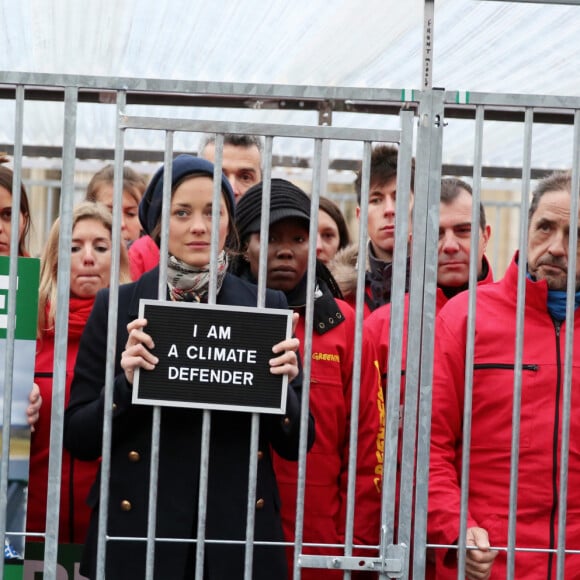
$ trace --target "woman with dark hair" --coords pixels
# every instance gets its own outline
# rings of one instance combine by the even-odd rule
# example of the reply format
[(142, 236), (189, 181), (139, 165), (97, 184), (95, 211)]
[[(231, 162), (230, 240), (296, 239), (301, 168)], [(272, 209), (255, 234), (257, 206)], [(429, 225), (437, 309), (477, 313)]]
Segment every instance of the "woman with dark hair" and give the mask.
[[(216, 276), (217, 304), (250, 307), (257, 306), (257, 287), (227, 273), (230, 246), (235, 240), (233, 191), (224, 176), (221, 180), (221, 203), (216, 215), (213, 211), (214, 166), (209, 161), (181, 154), (172, 163), (167, 272), (161, 272), (159, 265), (119, 291), (113, 398), (114, 402), (109, 496), (107, 524), (106, 577), (142, 580), (145, 576), (147, 522), (153, 412), (152, 407), (131, 403), (134, 371), (148, 372), (159, 362), (151, 336), (146, 331), (147, 320), (138, 316), (140, 298), (157, 299), (160, 275), (166, 284), (166, 300), (207, 302), (210, 278)], [(155, 544), (155, 579), (191, 579), (195, 573), (197, 513), (201, 466), (202, 410), (162, 406), (155, 534), (157, 538), (172, 538)], [(242, 412), (212, 411), (205, 527), (206, 537), (213, 540), (205, 545), (204, 578), (211, 580), (240, 577), (244, 562), (252, 415)], [(297, 459), (300, 427), (300, 382), (294, 382), (299, 373), (296, 351), (299, 342), (294, 337), (273, 345), (274, 358), (269, 361), (271, 374), (289, 377), (285, 415), (260, 415), (256, 510), (254, 536), (256, 541), (279, 542), (283, 539), (272, 451), (289, 460)], [(98, 296), (80, 343), (68, 410), (65, 415), (64, 444), (74, 457), (91, 461), (100, 457), (102, 445), (105, 376), (107, 360), (107, 333), (108, 291), (101, 291)], [(142, 227), (158, 244), (160, 238), (164, 172), (162, 166), (151, 180), (138, 210)], [(286, 578), (285, 548), (269, 544), (253, 546), (253, 579)], [(99, 477), (89, 499), (93, 512), (80, 571), (90, 578), (95, 578), (97, 564)], [(218, 263), (210, 264), (212, 220), (219, 220)], [(287, 308), (287, 303), (282, 292), (267, 292), (266, 307)], [(310, 446), (315, 433), (311, 420), (307, 427)]]
[(333, 259), (337, 251), (344, 248), (350, 244), (350, 237), (346, 221), (339, 207), (331, 199), (324, 197), (320, 197), (319, 204), (318, 226), (317, 251), (317, 258), (326, 265)]
[[(14, 175), (12, 170), (2, 164), (8, 163), (8, 158), (0, 153), (0, 256), (10, 256), (13, 206), (13, 187)], [(19, 230), (17, 257), (28, 257), (27, 239), (31, 225), (29, 204), (27, 194), (24, 186), (21, 182), (20, 191)], [(26, 412), (28, 424), (34, 432), (34, 425), (38, 419), (38, 415), (42, 402), (38, 385), (34, 384), (29, 394), (29, 405)], [(19, 492), (14, 494), (10, 499), (11, 511), (17, 514), (18, 525), (24, 525), (24, 483), (18, 483)], [(4, 544), (4, 561), (22, 559), (20, 552), (22, 540), (6, 536)], [(12, 542), (16, 543), (16, 547), (12, 546)]]
[[(5, 157), (0, 157), (0, 255), (8, 256), (10, 252), (11, 220), (13, 207), (12, 206), (13, 172), (8, 168), (2, 165), (9, 160)], [(27, 237), (30, 230), (31, 224), (29, 204), (27, 194), (23, 184), (21, 182), (20, 191), (20, 208), (19, 231), (18, 256), (29, 256), (27, 245)]]
[[(354, 313), (351, 307), (340, 298), (340, 292), (330, 273), (321, 261), (317, 261), (311, 360), (310, 409), (316, 423), (316, 442), (307, 457), (303, 539), (305, 543), (340, 544), (345, 542), (347, 486), (349, 459), (349, 440), (352, 417), (351, 408), (353, 372)], [(301, 316), (295, 333), (304, 345), (309, 246), (310, 198), (300, 188), (283, 179), (271, 179), (270, 228), (268, 234), (267, 287), (284, 291), (290, 307)], [(384, 433), (384, 413), (378, 411), (384, 407), (380, 379), (372, 356), (374, 351), (370, 346), (365, 347), (360, 380), (360, 399), (356, 471), (354, 544), (376, 545), (379, 539), (382, 460)], [(263, 190), (261, 183), (249, 189), (239, 201), (236, 210), (236, 223), (241, 243), (242, 258), (235, 264), (234, 273), (254, 283), (258, 278), (259, 264), (261, 207)], [(281, 511), (286, 541), (294, 543), (297, 488), (297, 465), (276, 457), (274, 465), (280, 488), (282, 503)], [(342, 578), (342, 572), (337, 570), (303, 569), (300, 576), (307, 580), (334, 579)], [(341, 554), (333, 547), (319, 548), (303, 547), (305, 554)], [(292, 573), (293, 547), (288, 550), (289, 568)]]

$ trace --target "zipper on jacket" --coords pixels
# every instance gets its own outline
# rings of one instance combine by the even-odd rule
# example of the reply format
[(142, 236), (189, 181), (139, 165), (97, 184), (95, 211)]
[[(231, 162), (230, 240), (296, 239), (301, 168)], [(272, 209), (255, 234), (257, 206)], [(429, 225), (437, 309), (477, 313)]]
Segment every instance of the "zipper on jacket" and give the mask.
[[(515, 370), (515, 364), (505, 363), (475, 363), (474, 366), (474, 370), (493, 369), (498, 369)], [(537, 372), (540, 366), (536, 364), (522, 364), (521, 366), (522, 370), (526, 370), (530, 371)]]
[(559, 497), (557, 484), (558, 468), (558, 460), (557, 462), (558, 448), (559, 416), (559, 403), (561, 387), (561, 365), (560, 336), (561, 322), (553, 319), (556, 339), (556, 365), (557, 370), (556, 391), (555, 409), (553, 439), (553, 455), (552, 478), (552, 484), (553, 502), (550, 517), (549, 540), (549, 546), (547, 578), (549, 580), (552, 575), (553, 553), (552, 551), (555, 545), (555, 520), (559, 502), (558, 497)]

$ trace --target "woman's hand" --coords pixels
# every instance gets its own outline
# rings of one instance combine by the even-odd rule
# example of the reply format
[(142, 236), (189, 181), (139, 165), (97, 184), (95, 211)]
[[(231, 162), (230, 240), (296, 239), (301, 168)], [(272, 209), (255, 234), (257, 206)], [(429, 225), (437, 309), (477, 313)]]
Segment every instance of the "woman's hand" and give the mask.
[(29, 395), (29, 404), (26, 410), (28, 426), (29, 425), (32, 433), (35, 431), (35, 424), (38, 422), (40, 409), (42, 405), (42, 398), (40, 394), (39, 386), (34, 382), (32, 389)]
[(134, 375), (135, 369), (142, 368), (146, 370), (153, 370), (159, 361), (159, 359), (149, 351), (154, 348), (154, 343), (150, 335), (142, 330), (147, 324), (147, 320), (142, 317), (131, 322), (127, 325), (127, 329), (129, 336), (124, 350), (121, 356), (121, 366), (125, 373), (126, 378), (129, 384), (133, 384)]
[[(276, 375), (287, 374), (290, 382), (299, 374), (298, 359), (296, 353), (299, 349), (300, 343), (299, 339), (293, 337), (282, 341), (273, 346), (272, 350), (275, 354), (282, 353), (276, 357), (269, 360), (270, 372)], [(293, 313), (293, 331), (295, 330), (299, 317), (298, 313)]]

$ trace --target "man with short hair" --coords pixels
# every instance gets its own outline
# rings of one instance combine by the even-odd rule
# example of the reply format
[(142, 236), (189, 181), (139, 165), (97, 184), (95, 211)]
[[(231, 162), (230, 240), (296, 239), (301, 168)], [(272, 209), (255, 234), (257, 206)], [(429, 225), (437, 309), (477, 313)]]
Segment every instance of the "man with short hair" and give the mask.
[[(468, 288), (471, 240), (472, 187), (467, 183), (457, 178), (444, 178), (441, 183), (441, 193), (439, 213), (438, 272), (437, 276), (436, 311), (439, 311), (450, 298)], [(391, 304), (387, 304), (372, 312), (365, 321), (363, 332), (377, 349), (377, 357), (386, 399), (387, 374), (388, 369)], [(490, 236), (490, 227), (486, 222), (486, 214), (480, 202), (480, 213), (478, 247), (478, 284), (487, 284), (493, 281), (491, 267), (484, 253)], [(400, 394), (399, 419), (399, 462), (402, 454), (402, 434), (404, 410), (405, 376), (406, 372), (409, 294), (405, 294), (403, 326), (401, 330), (403, 345), (401, 368), (402, 372)], [(426, 578), (432, 578), (434, 570), (432, 558), (428, 558)], [(394, 513), (398, 514), (398, 505)]]
[[(236, 204), (239, 199), (249, 188), (262, 180), (262, 173), (261, 166), (262, 160), (263, 144), (260, 137), (249, 135), (224, 134), (223, 157), (222, 170), (233, 188)], [(159, 248), (149, 236), (142, 236), (129, 247), (129, 255), (131, 275), (132, 279), (136, 280), (145, 272), (157, 266), (159, 262)], [(213, 163), (215, 159), (215, 134), (203, 134), (198, 150), (199, 157), (205, 158)]]
[[(580, 417), (575, 398), (580, 388), (580, 317), (574, 316), (573, 354), (566, 357), (566, 289), (569, 259), (568, 251), (570, 227), (577, 228), (578, 216), (571, 217), (571, 174), (559, 171), (542, 180), (534, 191), (528, 218), (527, 277), (525, 284), (525, 304), (518, 304), (518, 262), (523, 256), (517, 252), (502, 281), (477, 288), (472, 377), (472, 392), (468, 495), (465, 573), (469, 580), (506, 577), (509, 513), (515, 508), (515, 578), (541, 579), (556, 578), (560, 527), (559, 503), (563, 484), (567, 483), (565, 539), (564, 577), (575, 578), (580, 568)], [(462, 293), (449, 301), (438, 315), (435, 346), (429, 488), (428, 542), (442, 546), (436, 549), (436, 578), (457, 578), (457, 549), (448, 547), (457, 544), (460, 530), (462, 452), (466, 365), (465, 361), (469, 310), (468, 293)], [(513, 458), (511, 448), (515, 404), (519, 419), (517, 501), (513, 506), (510, 497), (510, 477)], [(516, 358), (517, 311), (524, 308), (523, 353)], [(572, 363), (572, 406), (567, 408), (565, 393), (565, 357)], [(568, 410), (570, 414), (570, 444), (567, 458), (562, 453), (563, 428)], [(521, 371), (521, 395), (514, 404), (515, 367)], [(580, 288), (580, 250), (576, 247), (576, 289)], [(563, 480), (562, 464), (567, 459), (569, 466)]]
[[(371, 155), (367, 226), (368, 230), (368, 262), (366, 268), (365, 293), (365, 317), (378, 307), (390, 302), (395, 230), (395, 212), (397, 176), (398, 149), (392, 145), (377, 145), (373, 150)], [(354, 306), (356, 302), (356, 284), (358, 264), (358, 246), (353, 244), (338, 252), (329, 266), (347, 302)], [(412, 163), (409, 210), (409, 240), (411, 229), (411, 216), (413, 205), (414, 177), (414, 159)], [(355, 182), (358, 205), (356, 212), (357, 218), (360, 218), (361, 190), (361, 172), (359, 172)], [(408, 288), (409, 266), (407, 268), (406, 290)]]
[[(441, 184), (441, 193), (439, 211), (439, 232), (438, 255), (437, 286), (447, 299), (468, 288), (471, 244), (471, 218), (473, 201), (471, 186), (463, 180), (452, 178), (444, 178)], [(491, 230), (486, 221), (486, 214), (483, 206), (480, 202), (480, 212), (478, 244), (478, 282), (488, 282), (492, 281), (490, 265), (484, 253), (489, 239)], [(440, 298), (437, 303), (441, 307), (443, 303)]]
[[(441, 195), (440, 206), (436, 307), (437, 313), (449, 299), (468, 288), (471, 240), (471, 216), (473, 200), (471, 186), (462, 180), (454, 178), (444, 178), (441, 184)], [(390, 303), (374, 310), (364, 322), (364, 332), (370, 336), (371, 340), (378, 347), (378, 356), (382, 376), (386, 378), (389, 347), (389, 336), (391, 308)], [(486, 222), (485, 210), (480, 202), (480, 217), (478, 243), (478, 284), (487, 284), (493, 281), (491, 267), (484, 253), (491, 233), (490, 227)], [(405, 348), (406, 342), (409, 301), (409, 295), (406, 294), (404, 303), (403, 336)], [(404, 359), (401, 369), (405, 369)]]
[[(239, 199), (249, 188), (262, 180), (262, 165), (263, 143), (261, 138), (253, 135), (224, 134), (222, 169), (233, 189), (236, 203)], [(203, 134), (198, 149), (198, 155), (214, 163), (215, 159), (215, 134)]]

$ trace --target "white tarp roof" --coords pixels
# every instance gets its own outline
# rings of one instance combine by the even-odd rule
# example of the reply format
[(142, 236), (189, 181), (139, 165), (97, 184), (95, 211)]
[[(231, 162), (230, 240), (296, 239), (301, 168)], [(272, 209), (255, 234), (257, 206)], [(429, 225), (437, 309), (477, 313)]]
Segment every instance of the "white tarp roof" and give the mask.
[[(424, 2), (417, 0), (273, 0), (269, 2), (254, 0), (33, 0), (0, 0), (0, 71), (6, 71), (158, 78), (182, 80), (421, 89)], [(451, 90), (580, 96), (580, 6), (473, 0), (436, 0), (435, 11), (433, 85)], [(24, 145), (62, 144), (62, 103), (36, 103), (25, 106)], [(565, 166), (571, 162), (572, 127), (560, 126), (540, 127), (535, 133), (532, 165), (542, 167)], [(78, 147), (108, 147), (114, 143), (114, 106), (80, 105), (77, 141)], [(484, 141), (484, 164), (520, 166), (522, 127), (502, 127), (488, 127)], [(462, 122), (456, 122), (445, 136), (445, 162), (470, 163), (474, 138), (466, 138)], [(195, 110), (199, 118), (259, 120), (256, 110), (213, 110)], [(10, 143), (14, 131), (12, 102), (0, 102), (0, 142)], [(127, 147), (163, 148), (160, 136), (134, 132), (127, 140)], [(295, 122), (297, 113), (260, 111), (267, 122)], [(303, 144), (284, 143), (282, 154), (304, 154)], [(384, 120), (371, 117), (356, 121), (358, 126), (375, 126)], [(357, 157), (360, 149), (335, 149), (336, 155)], [(350, 123), (336, 115), (335, 122)], [(184, 116), (184, 110), (175, 110), (176, 116)]]

